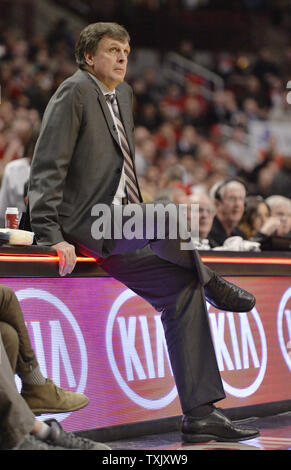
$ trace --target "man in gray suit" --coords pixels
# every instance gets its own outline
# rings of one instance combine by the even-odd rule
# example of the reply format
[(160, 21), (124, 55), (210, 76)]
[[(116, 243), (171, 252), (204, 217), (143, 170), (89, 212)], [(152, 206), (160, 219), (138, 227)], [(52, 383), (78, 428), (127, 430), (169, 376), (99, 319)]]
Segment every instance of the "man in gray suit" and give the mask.
[[(181, 238), (169, 238), (169, 216), (166, 220), (165, 237), (160, 238), (155, 222), (151, 238), (144, 235), (129, 240), (122, 231), (128, 217), (127, 207), (139, 208), (138, 222), (144, 228), (146, 224), (146, 207), (156, 207), (154, 203), (143, 204), (135, 172), (132, 110), (133, 98), (131, 89), (124, 81), (130, 49), (128, 33), (122, 26), (112, 23), (96, 23), (88, 26), (82, 31), (76, 46), (75, 55), (79, 70), (62, 83), (51, 99), (44, 114), (40, 135), (32, 162), (29, 195), (31, 225), (38, 244), (51, 246), (58, 252), (60, 275), (71, 273), (76, 263), (75, 247), (82, 253), (103, 257), (102, 268), (145, 299), (156, 309), (161, 312), (170, 359), (183, 413), (182, 433), (184, 441), (197, 442), (211, 440), (236, 440), (249, 439), (258, 435), (257, 429), (238, 426), (226, 418), (212, 403), (225, 398), (209, 327), (205, 298), (212, 304), (222, 309), (234, 311), (250, 311), (256, 301), (251, 294), (225, 281), (204, 265), (195, 250), (181, 250)], [(113, 223), (117, 223), (114, 216), (117, 212), (122, 236), (109, 239), (95, 237), (92, 228), (95, 204), (104, 204), (109, 208)]]

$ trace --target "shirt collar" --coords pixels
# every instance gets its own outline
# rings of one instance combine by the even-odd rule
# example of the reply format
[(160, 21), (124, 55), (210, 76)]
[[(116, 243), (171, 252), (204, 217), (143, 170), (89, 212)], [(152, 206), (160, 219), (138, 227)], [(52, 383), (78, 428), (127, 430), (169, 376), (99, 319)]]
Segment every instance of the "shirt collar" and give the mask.
[(115, 89), (113, 90), (109, 90), (103, 82), (102, 82), (95, 76), (89, 72), (88, 72), (91, 77), (95, 80), (101, 91), (104, 95), (109, 94), (113, 94), (115, 93)]

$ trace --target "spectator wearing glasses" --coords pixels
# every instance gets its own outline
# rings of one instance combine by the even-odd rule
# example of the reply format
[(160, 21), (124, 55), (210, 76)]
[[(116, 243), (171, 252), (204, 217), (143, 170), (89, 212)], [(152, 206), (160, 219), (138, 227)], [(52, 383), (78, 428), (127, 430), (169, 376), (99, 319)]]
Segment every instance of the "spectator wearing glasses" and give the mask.
[(211, 194), (213, 194), (216, 210), (216, 214), (214, 218), (212, 227), (209, 236), (218, 246), (222, 246), (227, 238), (237, 236), (244, 238), (244, 233), (240, 230), (239, 225), (245, 210), (246, 190), (245, 185), (238, 180), (232, 179), (234, 180), (227, 180), (220, 184), (215, 188), (212, 189)]
[(193, 232), (193, 242), (196, 248), (204, 250), (213, 248), (218, 245), (209, 236), (212, 227), (213, 221), (215, 214), (215, 207), (213, 202), (209, 196), (205, 193), (198, 194), (193, 194), (188, 197), (188, 208), (187, 214), (190, 227), (191, 227), (191, 214), (193, 218), (198, 208), (199, 216), (199, 229), (198, 233)]

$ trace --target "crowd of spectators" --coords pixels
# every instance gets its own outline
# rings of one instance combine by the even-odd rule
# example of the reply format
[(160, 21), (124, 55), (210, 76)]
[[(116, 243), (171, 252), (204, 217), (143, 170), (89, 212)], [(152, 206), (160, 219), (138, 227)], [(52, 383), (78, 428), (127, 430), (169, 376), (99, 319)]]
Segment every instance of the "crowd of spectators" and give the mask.
[[(201, 207), (201, 227), (210, 224), (202, 218), (210, 217), (211, 224), (219, 223), (222, 200), (215, 199), (213, 189), (222, 182), (231, 178), (240, 179), (243, 184), (243, 201), (239, 208), (234, 209), (235, 223), (230, 230), (226, 230), (227, 238), (236, 236), (251, 241), (250, 247), (257, 247), (262, 238), (256, 238), (258, 234), (288, 236), (291, 229), (291, 211), (289, 207), (291, 195), (291, 156), (282, 154), (276, 138), (271, 134), (263, 146), (254, 150), (250, 143), (249, 124), (256, 122), (291, 122), (291, 106), (287, 100), (287, 84), (291, 67), (291, 47), (284, 52), (284, 59), (280, 63), (267, 47), (248, 57), (229, 53), (212, 56), (212, 70), (224, 79), (224, 89), (216, 91), (209, 88), (210, 94), (207, 98), (201, 91), (201, 86), (208, 85), (203, 78), (192, 73), (187, 75), (183, 85), (168, 80), (162, 73), (163, 57), (159, 57), (160, 62), (158, 68), (145, 64), (144, 69), (135, 70), (135, 52), (129, 65), (128, 82), (133, 86), (134, 96), (136, 167), (144, 199), (148, 201), (166, 198), (177, 203), (199, 203)], [(17, 205), (22, 213), (25, 209), (24, 195), (33, 148), (46, 105), (59, 84), (77, 69), (74, 58), (74, 35), (67, 30), (65, 22), (61, 22), (46, 36), (37, 35), (29, 42), (16, 31), (9, 28), (2, 30), (0, 37), (0, 71), (1, 93), (0, 118), (0, 224), (4, 227), (4, 213), (7, 206)], [(254, 220), (263, 219), (262, 226), (247, 230), (245, 216), (249, 206)], [(186, 42), (181, 45), (179, 53), (189, 59), (193, 58), (192, 45)], [(279, 200), (281, 212), (274, 214), (270, 196), (283, 196), (285, 201)], [(266, 204), (265, 216), (250, 201), (249, 197)], [(215, 242), (210, 236), (209, 247), (213, 248), (225, 243), (225, 238)], [(287, 228), (282, 233), (278, 232), (278, 225), (287, 219)], [(208, 239), (204, 232), (200, 239)], [(227, 209), (227, 215), (231, 216), (231, 209)], [(237, 198), (231, 194), (232, 202)], [(288, 201), (287, 213), (284, 205)]]

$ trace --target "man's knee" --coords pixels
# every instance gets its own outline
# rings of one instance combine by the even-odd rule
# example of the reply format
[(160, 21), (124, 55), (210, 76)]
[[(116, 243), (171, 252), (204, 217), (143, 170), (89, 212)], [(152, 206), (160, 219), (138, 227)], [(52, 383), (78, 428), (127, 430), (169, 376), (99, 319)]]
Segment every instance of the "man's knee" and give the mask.
[(14, 292), (10, 287), (3, 285), (0, 284), (0, 305), (2, 305), (5, 303), (9, 303), (15, 299), (16, 297), (15, 293)]
[(0, 332), (5, 350), (9, 360), (13, 372), (15, 372), (16, 368), (17, 361), (19, 353), (19, 338), (16, 330), (12, 326), (5, 322), (0, 322)]

